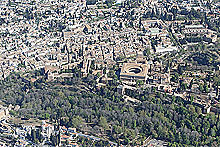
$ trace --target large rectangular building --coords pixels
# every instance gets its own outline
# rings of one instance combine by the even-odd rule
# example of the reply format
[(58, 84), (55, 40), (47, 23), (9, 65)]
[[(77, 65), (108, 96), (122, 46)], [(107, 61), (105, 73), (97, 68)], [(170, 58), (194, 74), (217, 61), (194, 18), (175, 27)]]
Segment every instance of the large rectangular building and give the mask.
[(128, 82), (137, 82), (135, 81), (140, 80), (146, 82), (148, 75), (147, 76), (148, 70), (148, 66), (147, 64), (135, 63), (123, 63), (123, 65), (121, 69), (120, 76), (120, 80)]
[(203, 34), (207, 33), (208, 30), (202, 25), (186, 25), (183, 31), (185, 34)]
[(8, 115), (9, 113), (7, 108), (0, 108), (0, 120), (4, 117)]

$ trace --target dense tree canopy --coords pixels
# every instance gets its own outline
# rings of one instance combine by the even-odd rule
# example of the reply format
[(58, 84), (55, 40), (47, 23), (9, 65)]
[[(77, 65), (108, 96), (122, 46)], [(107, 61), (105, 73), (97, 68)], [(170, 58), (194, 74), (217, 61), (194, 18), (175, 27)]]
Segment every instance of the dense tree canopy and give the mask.
[[(154, 138), (165, 140), (172, 144), (187, 145), (210, 145), (214, 142), (219, 144), (220, 128), (219, 116), (212, 114), (204, 116), (201, 113), (201, 108), (190, 104), (177, 97), (171, 97), (165, 94), (160, 93), (148, 88), (142, 91), (128, 92), (125, 93), (140, 100), (142, 103), (136, 103), (124, 102), (123, 98), (116, 90), (117, 83), (109, 83), (105, 88), (93, 88), (94, 84), (89, 84), (95, 79), (87, 78), (76, 78), (68, 81), (68, 85), (63, 82), (46, 82), (42, 79), (32, 83), (24, 79), (18, 74), (13, 74), (0, 83), (0, 92), (1, 100), (9, 104), (16, 104), (21, 106), (20, 110), (13, 114), (23, 117), (36, 117), (40, 119), (45, 119), (49, 118), (52, 121), (59, 121), (60, 124), (69, 127), (75, 127), (80, 130), (89, 132), (92, 134), (105, 134), (111, 140), (119, 143), (132, 145), (139, 144), (146, 139), (146, 136), (150, 135)], [(133, 140), (138, 137), (138, 141), (133, 141)]]

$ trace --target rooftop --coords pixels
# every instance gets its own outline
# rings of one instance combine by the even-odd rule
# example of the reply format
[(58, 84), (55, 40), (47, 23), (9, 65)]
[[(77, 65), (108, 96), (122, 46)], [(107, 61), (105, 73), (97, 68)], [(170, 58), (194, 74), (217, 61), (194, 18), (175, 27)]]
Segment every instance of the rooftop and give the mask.
[(129, 76), (142, 77), (146, 77), (148, 69), (148, 68), (147, 64), (135, 63), (124, 63), (122, 67), (120, 75), (123, 76)]

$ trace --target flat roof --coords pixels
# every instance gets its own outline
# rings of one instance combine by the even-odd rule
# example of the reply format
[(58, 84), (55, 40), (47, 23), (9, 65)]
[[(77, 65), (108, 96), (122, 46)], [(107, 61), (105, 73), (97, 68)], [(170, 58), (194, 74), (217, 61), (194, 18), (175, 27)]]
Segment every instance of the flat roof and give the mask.
[(153, 33), (160, 33), (159, 30), (161, 29), (157, 28), (149, 28), (150, 32)]
[(178, 47), (172, 46), (168, 46), (170, 47), (156, 47), (156, 51), (157, 53), (162, 52), (170, 52), (178, 49), (176, 48)]
[(186, 25), (185, 28), (193, 29), (194, 28), (204, 28), (204, 26), (202, 25)]

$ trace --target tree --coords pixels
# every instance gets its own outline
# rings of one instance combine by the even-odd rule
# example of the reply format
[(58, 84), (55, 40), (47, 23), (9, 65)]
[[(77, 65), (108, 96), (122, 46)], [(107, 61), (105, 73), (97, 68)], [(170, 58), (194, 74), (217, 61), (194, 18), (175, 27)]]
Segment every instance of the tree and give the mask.
[(190, 91), (193, 85), (193, 78), (190, 82), (189, 87)]
[(41, 131), (42, 130), (38, 129), (36, 131), (36, 136), (38, 141), (41, 143), (43, 142), (43, 137), (41, 133)]
[(202, 93), (204, 91), (204, 87), (201, 83), (199, 86), (199, 89)]
[(139, 86), (144, 84), (145, 83), (141, 80), (137, 80), (136, 82), (136, 86)]
[(208, 93), (209, 89), (208, 91), (208, 85), (205, 83), (203, 86), (204, 92), (207, 93)]
[(191, 105), (194, 101), (194, 96), (190, 96), (190, 99)]
[(148, 48), (146, 48), (144, 52), (145, 57), (146, 56), (148, 56), (152, 53), (150, 53), (150, 49)]
[(172, 96), (172, 103), (173, 105), (176, 99), (176, 97), (174, 96)]
[(12, 4), (11, 0), (8, 0), (8, 6), (11, 6)]
[(36, 132), (33, 128), (31, 131), (31, 136), (32, 140), (34, 143), (38, 143), (38, 142), (36, 135), (37, 137)]
[(134, 120), (134, 124), (133, 127), (135, 130), (136, 126), (136, 120)]
[(105, 129), (103, 130), (109, 129), (109, 127), (107, 121), (105, 117), (100, 117), (99, 125), (103, 128)]
[(209, 129), (209, 135), (213, 137), (217, 136), (216, 135), (216, 130), (215, 132), (214, 128), (210, 128), (212, 129)]

